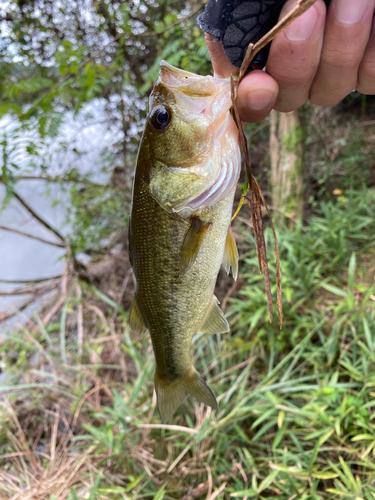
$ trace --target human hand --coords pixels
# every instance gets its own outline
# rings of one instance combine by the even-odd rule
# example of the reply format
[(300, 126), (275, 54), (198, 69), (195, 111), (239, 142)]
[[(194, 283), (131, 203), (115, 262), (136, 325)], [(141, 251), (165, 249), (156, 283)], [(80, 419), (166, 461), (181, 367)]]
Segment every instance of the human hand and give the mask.
[[(335, 105), (354, 89), (364, 94), (375, 94), (375, 23), (374, 18), (375, 0), (332, 0), (328, 12), (323, 0), (317, 0), (315, 4), (277, 36), (272, 43), (265, 71), (256, 70), (245, 76), (238, 88), (238, 107), (242, 121), (255, 122), (263, 120), (272, 109), (287, 112), (297, 109), (309, 99), (312, 103), (324, 106)], [(212, 35), (206, 34), (206, 41), (216, 76), (224, 78), (238, 73), (239, 69), (230, 63), (220, 42), (215, 42)], [(287, 0), (279, 17), (284, 17), (296, 4), (296, 0)]]

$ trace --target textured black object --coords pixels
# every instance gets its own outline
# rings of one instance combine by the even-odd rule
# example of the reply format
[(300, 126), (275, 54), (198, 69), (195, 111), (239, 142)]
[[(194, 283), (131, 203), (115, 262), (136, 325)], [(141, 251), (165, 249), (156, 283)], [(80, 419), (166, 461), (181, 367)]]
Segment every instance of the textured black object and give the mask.
[[(255, 43), (261, 38), (277, 23), (280, 12), (286, 0), (209, 0), (204, 13), (198, 19), (198, 23), (201, 28), (214, 36), (223, 43), (224, 49), (228, 58), (235, 66), (240, 67), (249, 43)], [(266, 63), (269, 51), (269, 45), (260, 51), (251, 64), (262, 68)], [(330, 0), (324, 0), (328, 7)]]

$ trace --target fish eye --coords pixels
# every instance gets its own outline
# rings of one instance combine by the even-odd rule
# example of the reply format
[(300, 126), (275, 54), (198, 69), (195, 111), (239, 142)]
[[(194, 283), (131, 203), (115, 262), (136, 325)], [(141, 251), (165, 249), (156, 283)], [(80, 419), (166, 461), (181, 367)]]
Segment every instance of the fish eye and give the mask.
[(163, 105), (157, 105), (152, 111), (150, 118), (152, 124), (155, 129), (159, 130), (163, 130), (167, 128), (171, 122), (172, 118), (172, 114), (170, 109)]

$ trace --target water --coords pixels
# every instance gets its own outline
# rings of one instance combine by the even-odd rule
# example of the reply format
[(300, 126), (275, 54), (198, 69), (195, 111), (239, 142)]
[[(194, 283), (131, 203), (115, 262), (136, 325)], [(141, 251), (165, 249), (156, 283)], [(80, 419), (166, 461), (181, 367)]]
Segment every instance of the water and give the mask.
[[(41, 146), (41, 158), (48, 158), (47, 170), (43, 175), (62, 175), (74, 166), (82, 174), (94, 172), (93, 181), (105, 183), (108, 179), (102, 172), (100, 166), (102, 152), (111, 147), (111, 144), (120, 138), (118, 130), (110, 129), (105, 121), (103, 101), (98, 100), (88, 106), (75, 118), (68, 112), (58, 137)], [(0, 229), (0, 291), (7, 291), (23, 285), (2, 283), (1, 280), (34, 280), (62, 274), (64, 249), (52, 246), (27, 237)], [(70, 230), (64, 223), (69, 205), (69, 195), (56, 183), (48, 183), (48, 194), (46, 180), (21, 180), (16, 185), (16, 191), (36, 213), (64, 235)], [(35, 235), (50, 241), (59, 242), (57, 237), (42, 225), (16, 200), (12, 199), (8, 206), (0, 214), (0, 225)], [(36, 175), (29, 167), (31, 159), (26, 150), (27, 142), (39, 140), (35, 133), (30, 132), (14, 142), (16, 147), (11, 160), (19, 166), (18, 175)], [(0, 312), (11, 312), (26, 300), (28, 296), (5, 297), (0, 295)], [(17, 124), (6, 118), (0, 122), (0, 134), (6, 133), (10, 136)], [(5, 187), (0, 184), (0, 207), (5, 195)], [(66, 145), (66, 149), (62, 150), (61, 145), (63, 141)], [(56, 206), (51, 206), (56, 200), (60, 200)], [(0, 323), (0, 329), (4, 328), (4, 323)], [(31, 313), (28, 309), (26, 316)]]

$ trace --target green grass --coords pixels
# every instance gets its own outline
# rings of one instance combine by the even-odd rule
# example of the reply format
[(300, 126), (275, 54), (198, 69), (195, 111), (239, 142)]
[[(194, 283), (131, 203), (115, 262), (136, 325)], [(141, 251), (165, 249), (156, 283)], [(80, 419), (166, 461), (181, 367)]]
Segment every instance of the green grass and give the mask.
[[(172, 423), (161, 426), (153, 393), (153, 356), (149, 338), (136, 337), (128, 330), (126, 314), (118, 307), (118, 320), (112, 321), (115, 301), (87, 286), (84, 290), (85, 338), (82, 357), (77, 356), (76, 315), (77, 300), (73, 286), (58, 323), (43, 328), (38, 320), (33, 328), (12, 332), (2, 348), (2, 361), (7, 367), (6, 395), (0, 409), (0, 491), (4, 498), (41, 499), (128, 499), (235, 498), (287, 500), (375, 499), (375, 258), (375, 191), (348, 192), (343, 200), (323, 204), (318, 215), (310, 218), (305, 226), (283, 231), (279, 236), (284, 296), (285, 327), (280, 331), (276, 322), (269, 324), (263, 279), (258, 272), (252, 234), (241, 232), (241, 286), (237, 295), (230, 298), (227, 315), (232, 327), (232, 333), (221, 337), (197, 335), (193, 344), (197, 366), (218, 397), (218, 410), (214, 412), (190, 400), (178, 410)], [(267, 232), (271, 277), (275, 281), (271, 234)], [(63, 489), (57, 487), (57, 475), (65, 478)], [(36, 477), (41, 491), (31, 496)], [(105, 361), (109, 351), (112, 355), (111, 362)], [(66, 471), (77, 470), (71, 478)]]

